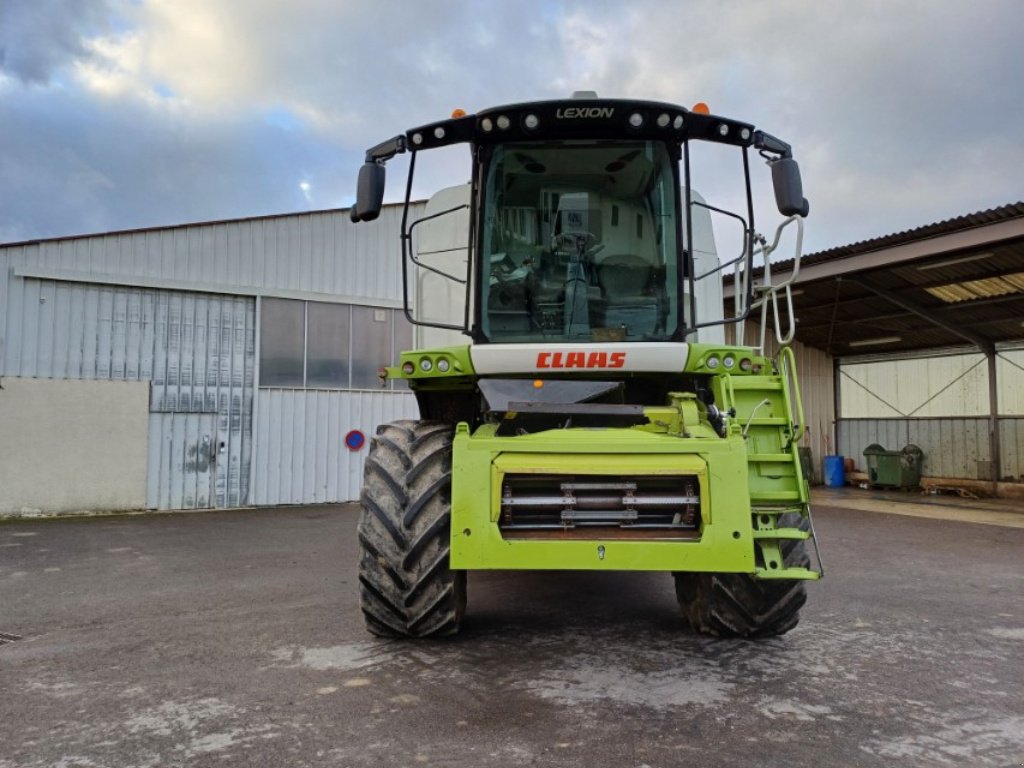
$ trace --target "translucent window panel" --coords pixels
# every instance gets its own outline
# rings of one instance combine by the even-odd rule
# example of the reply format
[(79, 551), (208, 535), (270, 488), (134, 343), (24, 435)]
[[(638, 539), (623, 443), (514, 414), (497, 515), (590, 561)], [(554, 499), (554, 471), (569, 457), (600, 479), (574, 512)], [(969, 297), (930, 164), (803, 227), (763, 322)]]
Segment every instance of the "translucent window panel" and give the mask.
[(392, 348), (392, 310), (381, 308), (353, 306), (352, 311), (352, 330), (353, 334), (352, 357), (352, 372), (351, 387), (359, 389), (378, 389), (381, 385), (377, 374), (381, 367), (394, 364), (394, 354)]
[[(490, 270), (479, 283), (480, 330), (491, 342), (662, 341), (674, 338), (682, 323), (677, 291), (680, 251), (675, 240), (678, 184), (673, 155), (664, 143), (651, 141), (601, 142), (583, 145), (577, 142), (556, 141), (501, 145), (485, 156), (481, 261)], [(614, 284), (621, 276), (630, 283), (628, 289)], [(607, 265), (607, 276), (602, 280), (601, 271)]]
[(308, 302), (306, 387), (311, 388), (349, 388), (349, 335), (351, 323), (350, 318), (350, 305)]
[(263, 298), (261, 302), (260, 337), (260, 385), (267, 387), (303, 387), (304, 358), (305, 305), (303, 301), (271, 298)]

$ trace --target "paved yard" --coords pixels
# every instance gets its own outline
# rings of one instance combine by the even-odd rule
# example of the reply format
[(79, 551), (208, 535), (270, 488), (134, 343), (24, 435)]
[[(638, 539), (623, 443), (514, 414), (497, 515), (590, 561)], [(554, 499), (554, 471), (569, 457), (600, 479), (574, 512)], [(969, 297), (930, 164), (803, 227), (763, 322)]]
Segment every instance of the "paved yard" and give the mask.
[(0, 643), (0, 767), (191, 766), (607, 766), (1016, 766), (1024, 762), (1024, 529), (822, 508), (815, 517), (830, 573), (824, 582), (810, 586), (811, 598), (799, 628), (784, 638), (761, 642), (719, 641), (692, 636), (676, 616), (670, 577), (650, 574), (471, 574), (469, 614), (462, 637), (448, 642), (380, 642), (363, 633), (355, 597), (354, 506), (0, 523), (0, 632), (23, 639)]

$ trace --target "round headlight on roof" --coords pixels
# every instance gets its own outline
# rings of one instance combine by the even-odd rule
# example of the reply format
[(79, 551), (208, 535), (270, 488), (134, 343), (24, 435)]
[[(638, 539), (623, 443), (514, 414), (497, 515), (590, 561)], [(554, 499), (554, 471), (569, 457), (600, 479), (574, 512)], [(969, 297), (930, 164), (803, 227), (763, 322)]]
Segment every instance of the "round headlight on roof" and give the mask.
[(501, 130), (507, 130), (510, 126), (510, 121), (508, 117), (504, 115), (502, 115), (497, 118), (496, 122), (497, 126)]
[(536, 129), (539, 125), (539, 119), (537, 115), (531, 113), (526, 115), (524, 119), (524, 125), (527, 129), (532, 130)]
[(723, 364), (724, 368), (728, 370), (732, 369), (735, 365), (736, 361), (734, 357), (730, 355), (726, 355), (723, 360)]
[(741, 139), (745, 141), (750, 139), (751, 135), (751, 131), (747, 128), (743, 128), (740, 133)]
[(439, 139), (443, 139), (445, 135), (445, 130), (442, 126), (435, 127), (434, 134), (435, 138)]
[(716, 355), (713, 354), (708, 357), (705, 362), (705, 365), (707, 368), (712, 370), (717, 369), (720, 363), (720, 358)]
[(480, 122), (480, 127), (483, 131), (488, 133), (492, 131), (494, 126), (493, 121), (489, 118), (484, 117)]
[(437, 370), (442, 373), (448, 372), (450, 368), (450, 364), (447, 358), (441, 357), (437, 362)]
[(630, 125), (635, 128), (639, 128), (643, 125), (644, 121), (643, 115), (638, 112), (635, 112), (630, 115), (628, 120)]
[(724, 137), (728, 136), (729, 132), (729, 127), (727, 124), (723, 123), (718, 126), (718, 133)]
[(670, 117), (667, 113), (663, 113), (658, 116), (657, 121), (657, 125), (663, 128), (668, 126), (670, 122)]
[(429, 357), (425, 357), (420, 359), (419, 365), (420, 369), (424, 372), (428, 372), (432, 370), (433, 366), (432, 362)]
[(677, 115), (673, 122), (673, 127), (677, 130), (681, 129), (684, 123), (684, 119), (682, 115)]
[(421, 145), (423, 141), (423, 135), (417, 132), (418, 133), (413, 134), (412, 139), (413, 144), (417, 145)]

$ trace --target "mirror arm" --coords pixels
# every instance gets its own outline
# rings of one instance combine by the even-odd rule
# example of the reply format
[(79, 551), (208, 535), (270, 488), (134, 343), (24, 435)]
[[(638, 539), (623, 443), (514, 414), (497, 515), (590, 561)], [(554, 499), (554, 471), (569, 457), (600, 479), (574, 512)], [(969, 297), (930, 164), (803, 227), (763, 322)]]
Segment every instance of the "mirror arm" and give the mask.
[(403, 134), (383, 142), (367, 150), (365, 157), (365, 162), (384, 162), (392, 158), (396, 155), (406, 151), (406, 136)]
[(755, 149), (766, 152), (778, 155), (782, 158), (792, 158), (792, 147), (785, 142), (763, 131), (755, 131), (753, 145)]

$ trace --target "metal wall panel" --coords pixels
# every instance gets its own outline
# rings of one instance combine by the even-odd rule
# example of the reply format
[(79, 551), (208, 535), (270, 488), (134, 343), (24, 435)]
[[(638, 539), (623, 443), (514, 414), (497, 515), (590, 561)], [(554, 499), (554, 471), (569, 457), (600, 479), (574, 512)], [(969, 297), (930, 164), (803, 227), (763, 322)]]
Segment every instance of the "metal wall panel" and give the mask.
[(989, 420), (985, 418), (942, 418), (938, 419), (844, 419), (839, 422), (839, 454), (853, 459), (857, 467), (862, 470), (867, 466), (863, 452), (869, 445), (877, 443), (887, 450), (899, 451), (907, 444), (916, 444), (924, 453), (922, 473), (930, 476), (986, 480), (990, 477), (982, 470), (991, 459), (989, 435)]
[[(253, 495), (253, 503), (258, 505), (339, 502), (358, 499), (362, 478), (363, 462), (378, 425), (403, 418), (419, 418), (415, 397), (409, 393), (393, 391), (351, 391), (259, 389), (259, 405), (255, 428), (256, 450)], [(352, 429), (362, 430), (368, 441), (360, 451), (350, 451), (344, 444), (345, 435)]]
[(1000, 427), (1001, 479), (1009, 481), (1024, 482), (1024, 418), (1000, 418)]
[(998, 353), (996, 364), (997, 376), (999, 384), (998, 397), (999, 414), (1013, 416), (1024, 416), (1024, 349), (1001, 349)]
[[(216, 466), (213, 506), (242, 506), (248, 500), (255, 356), (255, 302), (254, 298), (69, 283), (27, 278), (10, 281), (6, 317), (8, 333), (4, 375), (37, 378), (151, 381), (150, 413), (212, 413), (217, 415), (217, 431), (224, 446)], [(183, 498), (154, 490), (181, 483), (160, 475), (172, 465), (158, 462), (150, 464), (148, 499), (158, 498), (160, 509)], [(151, 441), (161, 442), (172, 421), (151, 420)]]
[[(251, 470), (252, 424), (255, 360), (255, 301), (251, 298), (164, 292), (155, 294), (155, 347), (151, 393), (151, 413), (210, 413), (216, 416), (216, 436), (213, 498), (211, 507), (237, 507), (248, 503)], [(150, 486), (177, 486), (178, 480), (161, 477), (161, 473), (175, 469), (175, 465), (151, 465)], [(162, 428), (177, 425), (177, 421), (151, 421), (153, 426)], [(162, 433), (152, 432), (151, 440), (162, 440)]]
[[(64, 280), (254, 295), (283, 295), (306, 294), (329, 300), (397, 306), (402, 296), (399, 230), (402, 206), (385, 206), (378, 221), (354, 225), (347, 211), (339, 210), (223, 222), (192, 224), (165, 228), (50, 240), (0, 247), (0, 256), (14, 270), (49, 273), (33, 275)], [(413, 204), (411, 217), (419, 216), (424, 204)]]
[(966, 354), (860, 363), (844, 362), (840, 368), (841, 418), (878, 418), (970, 416), (981, 416), (989, 413), (987, 368), (984, 353)]
[(16, 247), (0, 248), (0, 377), (5, 375), (9, 344), (7, 328), (7, 308), (10, 302), (10, 290), (11, 272), (10, 265), (16, 254), (20, 254), (23, 249)]
[(196, 509), (213, 507), (216, 501), (215, 482), (218, 456), (217, 413), (175, 413), (150, 413), (148, 461), (147, 507), (162, 509)]
[(157, 292), (97, 285), (77, 284), (27, 278), (10, 281), (5, 315), (8, 334), (3, 375), (42, 378), (118, 380), (148, 380), (152, 372), (155, 344), (154, 308)]

